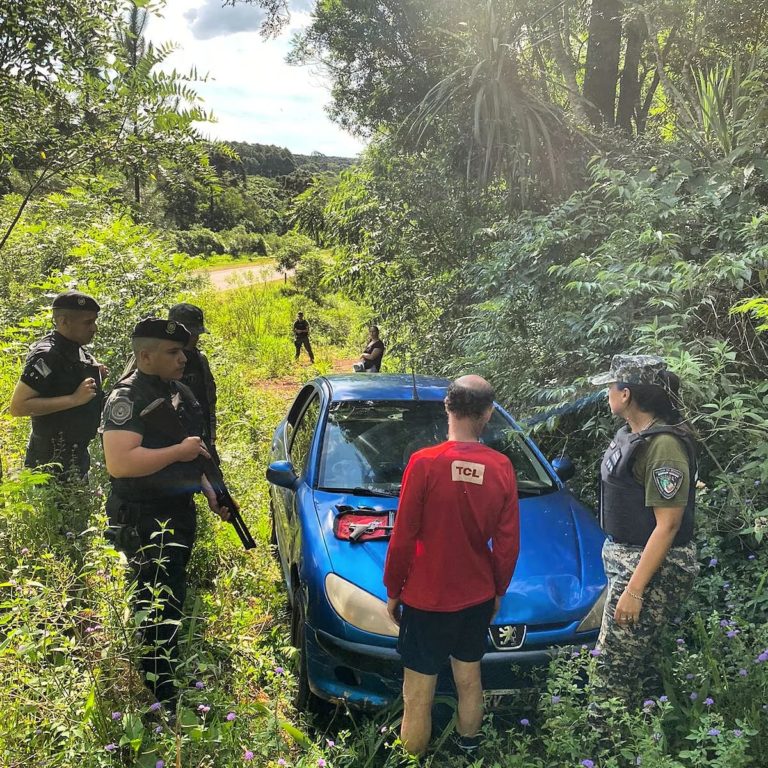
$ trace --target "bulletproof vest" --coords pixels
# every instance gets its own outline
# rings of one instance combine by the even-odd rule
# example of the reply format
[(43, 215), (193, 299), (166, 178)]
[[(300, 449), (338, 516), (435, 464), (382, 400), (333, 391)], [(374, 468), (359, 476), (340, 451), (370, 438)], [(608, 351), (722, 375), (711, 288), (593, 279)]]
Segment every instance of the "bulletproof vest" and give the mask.
[(645, 545), (657, 525), (653, 509), (645, 505), (645, 486), (634, 478), (632, 470), (638, 449), (651, 437), (658, 434), (672, 434), (684, 443), (688, 455), (690, 479), (689, 494), (681, 525), (673, 542), (673, 546), (680, 546), (689, 543), (693, 537), (695, 500), (695, 475), (696, 465), (694, 441), (687, 431), (673, 426), (658, 425), (642, 432), (632, 434), (626, 426), (617, 433), (604, 455), (601, 467), (600, 510), (601, 528), (617, 542), (641, 546)]
[[(196, 461), (188, 462), (176, 462), (148, 476), (131, 478), (110, 478), (113, 495), (127, 501), (157, 501), (161, 499), (192, 494), (201, 490), (201, 470)], [(172, 381), (166, 386), (154, 377), (148, 377), (136, 371), (115, 386), (115, 390), (123, 390), (134, 403), (134, 408), (140, 411), (159, 397), (170, 399), (178, 392), (180, 401), (176, 409), (188, 435), (198, 436), (202, 434), (203, 420), (199, 405), (190, 389), (178, 381)], [(151, 419), (144, 422), (144, 432), (140, 446), (152, 449), (164, 448), (174, 445), (178, 442), (152, 426)]]
[(73, 342), (69, 342), (58, 334), (51, 333), (35, 344), (30, 353), (45, 351), (52, 363), (51, 367), (55, 372), (56, 392), (45, 393), (47, 397), (57, 397), (72, 394), (85, 379), (92, 378), (97, 382), (97, 395), (88, 402), (79, 406), (43, 416), (35, 416), (31, 417), (33, 438), (45, 441), (55, 441), (65, 446), (78, 444), (84, 447), (96, 436), (104, 399), (100, 370), (95, 360), (90, 354)]

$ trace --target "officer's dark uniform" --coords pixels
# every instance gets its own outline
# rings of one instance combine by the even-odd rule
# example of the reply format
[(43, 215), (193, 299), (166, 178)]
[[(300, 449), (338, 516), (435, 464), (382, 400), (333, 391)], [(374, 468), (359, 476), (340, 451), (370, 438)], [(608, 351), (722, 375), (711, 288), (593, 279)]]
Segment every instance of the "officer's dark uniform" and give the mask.
[[(45, 415), (31, 417), (32, 430), (25, 458), (25, 466), (32, 467), (53, 463), (62, 465), (61, 475), (78, 475), (85, 478), (91, 464), (87, 446), (97, 433), (104, 396), (99, 365), (94, 357), (81, 346), (54, 330), (32, 345), (28, 354), (20, 380), (45, 399), (73, 394), (85, 379), (94, 378), (98, 392), (87, 404)], [(57, 295), (51, 308), (96, 312), (100, 310), (98, 303), (90, 296), (76, 291), (70, 291)]]
[[(689, 592), (699, 568), (694, 540), (696, 450), (692, 435), (683, 428), (666, 424), (657, 418), (649, 429), (632, 433), (627, 425), (619, 430), (605, 452), (601, 466), (600, 489), (600, 523), (608, 537), (603, 548), (603, 563), (609, 582), (609, 590), (597, 645), (600, 650), (592, 680), (593, 689), (599, 698), (619, 697), (632, 706), (638, 706), (643, 700), (663, 692), (659, 662), (661, 637)], [(648, 541), (657, 526), (653, 507), (684, 507), (682, 521), (665, 559), (646, 587), (638, 622), (631, 626), (619, 624), (615, 618), (617, 604), (635, 571)], [(650, 356), (614, 356), (612, 381), (654, 385), (656, 370), (666, 366), (660, 359)]]
[[(181, 620), (186, 591), (186, 568), (195, 538), (196, 516), (193, 494), (201, 490), (201, 470), (195, 461), (174, 463), (146, 477), (120, 478), (110, 477), (111, 489), (106, 508), (110, 527), (108, 535), (129, 560), (137, 585), (134, 610), (147, 610), (158, 588), (162, 589), (164, 607), (160, 616), (150, 614), (145, 623), (144, 640), (147, 650), (142, 662), (143, 671), (157, 677), (145, 679), (159, 700), (174, 701), (175, 695), (172, 679), (176, 652), (178, 627), (164, 622)], [(174, 445), (178, 442), (153, 427), (151, 421), (142, 419), (141, 411), (158, 398), (163, 398), (173, 405), (188, 434), (201, 436), (204, 424), (200, 407), (190, 389), (178, 381), (167, 382), (136, 370), (117, 384), (106, 402), (100, 431), (125, 430), (141, 434), (141, 447), (156, 449)], [(137, 324), (133, 337), (160, 338), (186, 343), (190, 335), (183, 326), (172, 321), (148, 319)]]
[[(200, 348), (184, 349), (187, 361), (181, 381), (192, 390), (202, 410), (204, 421), (203, 438), (217, 464), (221, 464), (216, 449), (217, 419), (216, 411), (217, 397), (217, 389), (207, 356)], [(195, 305), (187, 303), (180, 303), (169, 309), (169, 320), (183, 324), (190, 333), (196, 336), (209, 332), (204, 323), (203, 311)]]
[(306, 349), (311, 363), (314, 363), (314, 355), (309, 338), (309, 324), (307, 320), (303, 318), (297, 318), (293, 325), (294, 341), (296, 352), (295, 359), (298, 360), (302, 346)]

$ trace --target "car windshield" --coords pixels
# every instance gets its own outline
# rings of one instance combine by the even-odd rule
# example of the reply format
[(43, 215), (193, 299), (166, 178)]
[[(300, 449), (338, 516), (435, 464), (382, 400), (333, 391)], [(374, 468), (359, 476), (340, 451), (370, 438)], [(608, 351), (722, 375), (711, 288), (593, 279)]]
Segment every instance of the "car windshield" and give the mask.
[[(318, 487), (324, 490), (344, 490), (373, 495), (398, 495), (404, 470), (412, 453), (422, 448), (447, 440), (447, 418), (442, 401), (346, 401), (331, 404), (323, 440)], [(482, 442), (508, 456), (515, 468), (521, 495), (538, 495), (555, 490), (556, 485), (543, 466), (525, 442), (521, 433), (497, 409), (481, 437)]]

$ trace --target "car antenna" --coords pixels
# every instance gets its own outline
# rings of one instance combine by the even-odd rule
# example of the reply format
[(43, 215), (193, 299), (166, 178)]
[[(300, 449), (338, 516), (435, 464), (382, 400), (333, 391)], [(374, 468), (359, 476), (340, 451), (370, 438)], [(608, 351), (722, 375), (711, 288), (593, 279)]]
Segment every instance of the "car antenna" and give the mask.
[(413, 397), (414, 400), (417, 401), (419, 400), (416, 378), (415, 369), (413, 362), (413, 356), (411, 359), (411, 373), (412, 377)]

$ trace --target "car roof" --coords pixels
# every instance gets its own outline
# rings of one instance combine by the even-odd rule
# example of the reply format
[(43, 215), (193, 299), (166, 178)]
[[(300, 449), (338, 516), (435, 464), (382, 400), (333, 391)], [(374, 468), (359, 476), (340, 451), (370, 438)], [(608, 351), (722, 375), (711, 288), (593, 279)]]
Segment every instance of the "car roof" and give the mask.
[[(420, 400), (443, 401), (449, 383), (448, 379), (418, 375), (414, 376), (407, 374), (364, 374), (340, 374), (321, 377), (330, 390), (330, 398), (331, 402), (365, 400)], [(414, 381), (417, 396), (414, 398)]]

